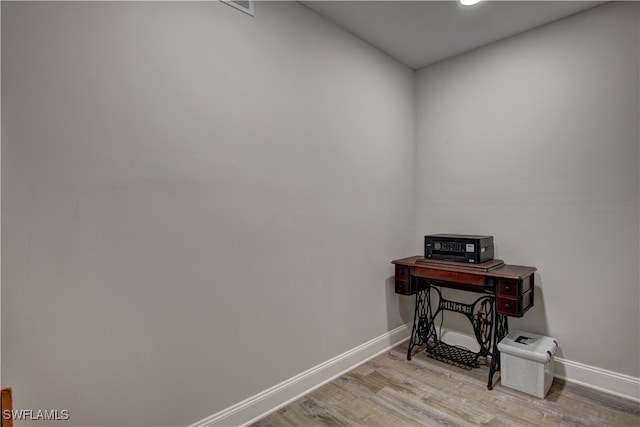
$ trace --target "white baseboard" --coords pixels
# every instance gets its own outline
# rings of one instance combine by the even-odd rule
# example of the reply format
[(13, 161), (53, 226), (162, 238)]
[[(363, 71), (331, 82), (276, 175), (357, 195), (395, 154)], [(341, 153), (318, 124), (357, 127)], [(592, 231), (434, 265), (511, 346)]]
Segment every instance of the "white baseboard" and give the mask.
[[(555, 377), (573, 383), (638, 402), (640, 402), (640, 378), (637, 378), (568, 360), (557, 357), (555, 357)], [(478, 345), (473, 336), (442, 327), (442, 339), (449, 344), (465, 346), (473, 351), (477, 351)]]
[(640, 378), (630, 376), (602, 369), (556, 357), (555, 376), (568, 382), (577, 384), (638, 402), (640, 402)]
[[(411, 323), (399, 327), (276, 385), (264, 391), (195, 423), (187, 427), (242, 426), (250, 424), (329, 382), (365, 362), (407, 340), (410, 335)], [(640, 402), (640, 379), (556, 357), (555, 376), (566, 381), (614, 395)], [(443, 328), (442, 334), (444, 339), (451, 344), (468, 344), (469, 335)]]
[(412, 324), (406, 324), (399, 327), (348, 351), (295, 376), (268, 389), (191, 425), (187, 427), (239, 426), (244, 426), (250, 424), (338, 377), (382, 353), (409, 339)]

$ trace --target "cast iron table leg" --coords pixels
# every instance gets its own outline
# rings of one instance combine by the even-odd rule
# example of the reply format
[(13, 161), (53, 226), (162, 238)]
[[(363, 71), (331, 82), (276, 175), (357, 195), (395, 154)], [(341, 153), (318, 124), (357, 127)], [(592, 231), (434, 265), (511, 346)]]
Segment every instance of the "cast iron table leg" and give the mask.
[(493, 345), (493, 351), (491, 365), (489, 374), (488, 385), (488, 389), (491, 390), (493, 389), (493, 377), (496, 371), (500, 371), (501, 368), (500, 363), (500, 353), (498, 349), (498, 344), (508, 333), (508, 317), (498, 314), (496, 315), (497, 321), (495, 327), (495, 337)]

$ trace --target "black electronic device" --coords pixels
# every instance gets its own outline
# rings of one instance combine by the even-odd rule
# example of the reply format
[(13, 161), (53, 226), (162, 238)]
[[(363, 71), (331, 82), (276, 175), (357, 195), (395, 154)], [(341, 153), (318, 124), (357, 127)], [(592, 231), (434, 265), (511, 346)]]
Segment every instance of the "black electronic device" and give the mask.
[(425, 259), (439, 260), (479, 264), (494, 259), (494, 251), (493, 236), (481, 235), (445, 234), (426, 235), (424, 242), (425, 248)]

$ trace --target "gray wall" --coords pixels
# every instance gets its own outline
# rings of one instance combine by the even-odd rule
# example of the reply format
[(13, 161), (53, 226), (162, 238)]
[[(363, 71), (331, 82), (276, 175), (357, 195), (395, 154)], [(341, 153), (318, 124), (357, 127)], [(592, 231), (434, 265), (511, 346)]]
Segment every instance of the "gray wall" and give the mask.
[(410, 299), (392, 294), (390, 260), (420, 252), (416, 236), (443, 231), (494, 234), (499, 256), (511, 263), (538, 266), (536, 307), (512, 326), (559, 337), (563, 358), (638, 377), (639, 346), (639, 99), (638, 4), (610, 4), (418, 71), (414, 86), (413, 72), (295, 3), (257, 2), (255, 19), (218, 3), (2, 3), (2, 385), (12, 385), (20, 408), (68, 408), (74, 425), (184, 425), (206, 417), (404, 323)]
[(199, 420), (407, 322), (406, 304), (391, 291), (392, 259), (412, 255), (415, 223), (414, 172), (414, 72), (295, 3), (257, 2), (255, 19), (217, 2), (180, 3), (21, 3), (2, 2), (2, 364), (3, 384), (13, 386), (19, 408), (67, 408), (73, 425), (183, 425)]
[(636, 377), (640, 375), (639, 260), (639, 81), (639, 4), (614, 2), (417, 71), (417, 236), (438, 232), (453, 232), (493, 234), (497, 245), (497, 257), (512, 263), (538, 267), (536, 305), (523, 319), (511, 321), (511, 327), (558, 337), (562, 358)]

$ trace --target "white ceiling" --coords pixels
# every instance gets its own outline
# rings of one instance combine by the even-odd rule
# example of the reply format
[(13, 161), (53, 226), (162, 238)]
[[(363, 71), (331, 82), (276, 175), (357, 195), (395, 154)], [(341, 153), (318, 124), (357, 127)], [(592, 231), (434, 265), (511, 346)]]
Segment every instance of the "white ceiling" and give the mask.
[(570, 15), (604, 3), (604, 1), (488, 1), (472, 6), (462, 6), (456, 1), (301, 1), (302, 4), (318, 13), (412, 68), (416, 69)]

